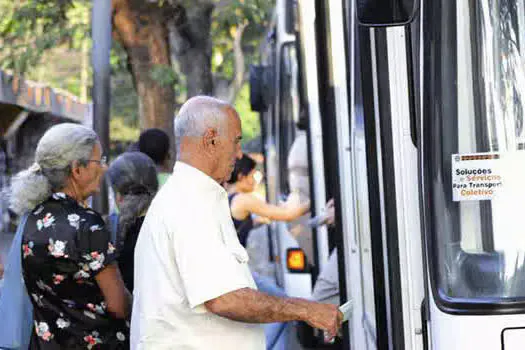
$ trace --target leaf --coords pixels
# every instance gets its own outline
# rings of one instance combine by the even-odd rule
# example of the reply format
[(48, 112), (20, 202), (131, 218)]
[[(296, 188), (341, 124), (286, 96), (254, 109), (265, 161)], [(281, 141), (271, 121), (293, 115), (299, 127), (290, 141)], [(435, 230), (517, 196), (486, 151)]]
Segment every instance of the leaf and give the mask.
[(151, 68), (150, 73), (151, 78), (162, 86), (169, 86), (174, 84), (176, 80), (175, 74), (171, 66), (156, 64)]

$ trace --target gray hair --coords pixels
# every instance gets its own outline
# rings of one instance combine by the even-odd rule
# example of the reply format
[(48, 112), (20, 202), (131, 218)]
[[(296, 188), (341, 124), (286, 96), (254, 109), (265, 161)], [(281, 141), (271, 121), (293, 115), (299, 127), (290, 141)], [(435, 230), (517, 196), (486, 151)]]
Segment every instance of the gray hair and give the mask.
[(207, 129), (214, 126), (220, 134), (225, 133), (227, 126), (226, 120), (228, 107), (234, 109), (231, 105), (224, 101), (208, 96), (194, 96), (184, 103), (174, 121), (174, 133), (176, 144), (177, 154), (179, 151), (180, 143), (183, 137), (198, 137), (203, 136)]
[(92, 155), (94, 146), (99, 142), (97, 134), (91, 129), (81, 125), (70, 123), (63, 123), (51, 127), (40, 139), (35, 152), (35, 162), (31, 167), (16, 174), (12, 181), (11, 188), (10, 208), (16, 213), (20, 215), (33, 208), (45, 200), (54, 192), (64, 188), (71, 173), (71, 164), (76, 161), (81, 165), (85, 166)]
[(159, 187), (156, 167), (154, 161), (144, 153), (136, 152), (128, 152), (121, 155), (114, 160), (108, 168), (107, 175), (115, 191), (122, 196), (122, 201), (119, 206), (119, 234), (121, 238), (124, 238), (127, 231), (134, 222), (136, 218), (145, 213), (149, 206)]

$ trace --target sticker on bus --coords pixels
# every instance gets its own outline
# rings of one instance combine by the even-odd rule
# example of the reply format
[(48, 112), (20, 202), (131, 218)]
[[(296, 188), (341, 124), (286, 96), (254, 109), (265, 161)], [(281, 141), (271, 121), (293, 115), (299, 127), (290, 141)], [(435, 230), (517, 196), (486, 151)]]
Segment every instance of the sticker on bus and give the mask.
[(508, 164), (507, 154), (499, 153), (475, 153), (471, 154), (452, 154), (452, 183), (453, 201), (459, 201), (492, 200), (503, 186)]

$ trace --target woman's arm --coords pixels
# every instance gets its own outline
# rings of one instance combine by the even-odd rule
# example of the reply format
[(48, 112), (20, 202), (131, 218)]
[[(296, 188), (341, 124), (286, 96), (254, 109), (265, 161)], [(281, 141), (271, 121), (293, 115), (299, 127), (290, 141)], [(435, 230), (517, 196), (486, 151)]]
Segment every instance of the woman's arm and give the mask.
[(124, 319), (128, 318), (131, 312), (131, 304), (132, 298), (130, 292), (126, 289), (116, 262), (113, 262), (107, 266), (95, 276), (97, 283), (101, 290), (107, 305), (107, 310), (119, 319)]
[(291, 204), (283, 206), (272, 205), (262, 200), (251, 194), (239, 194), (232, 200), (232, 213), (234, 217), (236, 212), (252, 213), (276, 221), (292, 221), (300, 217), (308, 212), (310, 208), (310, 202), (299, 204)]

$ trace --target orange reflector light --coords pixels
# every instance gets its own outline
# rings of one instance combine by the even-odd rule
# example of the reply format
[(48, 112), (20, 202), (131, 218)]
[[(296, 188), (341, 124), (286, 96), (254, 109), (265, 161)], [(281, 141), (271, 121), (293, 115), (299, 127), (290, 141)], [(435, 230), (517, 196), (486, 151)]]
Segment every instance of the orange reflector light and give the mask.
[(302, 249), (298, 248), (289, 248), (287, 251), (287, 267), (290, 272), (304, 272), (306, 269), (306, 258)]

